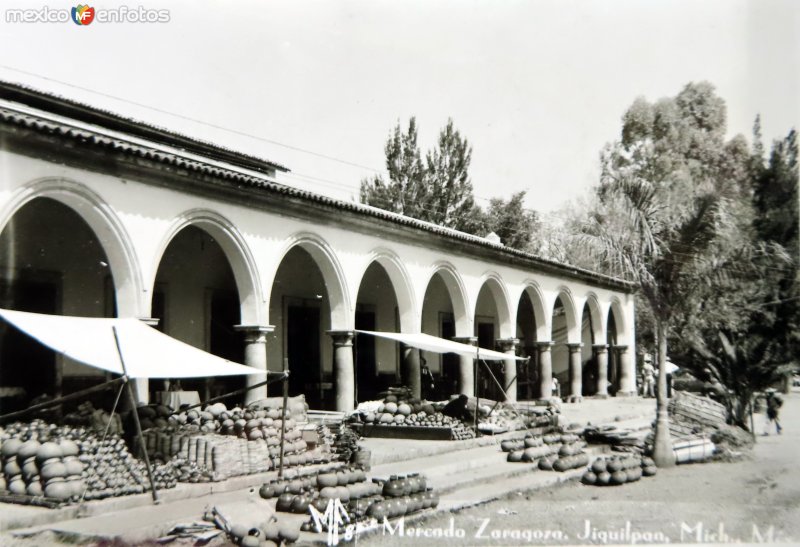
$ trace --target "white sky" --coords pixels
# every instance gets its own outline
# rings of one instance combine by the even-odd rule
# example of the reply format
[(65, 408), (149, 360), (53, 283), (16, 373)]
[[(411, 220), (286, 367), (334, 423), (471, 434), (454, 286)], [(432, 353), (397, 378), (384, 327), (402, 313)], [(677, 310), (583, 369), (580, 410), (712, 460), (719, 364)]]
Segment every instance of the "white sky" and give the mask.
[(529, 190), (528, 206), (543, 211), (553, 210), (597, 182), (599, 150), (619, 134), (621, 114), (639, 94), (652, 99), (676, 94), (688, 81), (709, 80), (728, 104), (729, 134), (743, 133), (749, 138), (755, 114), (761, 113), (766, 143), (800, 125), (800, 3), (793, 0), (715, 1), (431, 1), (366, 1), (134, 2), (128, 5), (171, 10), (169, 24), (99, 24), (80, 27), (71, 23), (6, 24), (4, 9), (20, 7), (70, 7), (65, 3), (30, 0), (0, 2), (0, 78), (32, 85), (284, 164), (295, 172), (280, 181), (344, 199), (356, 199), (359, 181), (373, 172), (203, 125), (62, 84), (55, 80), (379, 170), (384, 168), (383, 145), (393, 124), (416, 114), (423, 148), (429, 147), (449, 116), (473, 146), (472, 178), (477, 197), (507, 196), (516, 190)]

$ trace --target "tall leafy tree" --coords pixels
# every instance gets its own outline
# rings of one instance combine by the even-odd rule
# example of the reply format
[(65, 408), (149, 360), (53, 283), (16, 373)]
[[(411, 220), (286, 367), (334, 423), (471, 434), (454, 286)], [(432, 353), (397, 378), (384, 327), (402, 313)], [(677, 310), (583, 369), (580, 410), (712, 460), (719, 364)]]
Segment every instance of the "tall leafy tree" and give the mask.
[(380, 174), (361, 182), (360, 197), (362, 202), (377, 207), (420, 219), (425, 218), (428, 199), (428, 191), (425, 179), (425, 170), (418, 144), (416, 119), (412, 117), (409, 122), (407, 131), (403, 133), (399, 121), (385, 145), (386, 166), (389, 177), (388, 183)]
[(426, 154), (426, 179), (429, 191), (429, 220), (440, 225), (457, 229), (469, 228), (471, 220), (470, 216), (474, 211), (475, 205), (471, 180), (468, 172), (472, 154), (472, 149), (468, 142), (454, 126), (452, 119), (448, 119), (447, 125), (440, 132), (437, 146)]
[(798, 233), (800, 218), (800, 203), (798, 199), (798, 148), (797, 133), (793, 128), (784, 139), (773, 143), (768, 161), (764, 164), (759, 144), (755, 148), (755, 180), (753, 196), (754, 215), (753, 224), (757, 237), (763, 244), (782, 247), (788, 259), (768, 272), (772, 291), (763, 302), (763, 306), (768, 309), (773, 319), (769, 325), (769, 330), (781, 343), (781, 361), (788, 362), (794, 360), (800, 349), (800, 239)]
[(492, 198), (485, 214), (485, 232), (493, 232), (499, 236), (504, 245), (517, 249), (535, 252), (539, 251), (539, 242), (538, 235), (540, 231), (540, 222), (536, 212), (525, 208), (524, 201), (527, 191), (521, 191), (514, 194), (507, 200), (500, 198)]
[(621, 139), (604, 150), (600, 185), (597, 191), (599, 206), (585, 227), (584, 236), (611, 270), (636, 280), (653, 313), (658, 351), (659, 372), (654, 457), (659, 466), (674, 464), (666, 403), (666, 362), (669, 332), (683, 303), (693, 289), (692, 279), (699, 263), (706, 259), (725, 221), (724, 210), (739, 190), (735, 177), (731, 176), (730, 148), (725, 141), (725, 103), (708, 83), (694, 83), (686, 86), (676, 97), (662, 99), (654, 103), (638, 98), (623, 116)]
[(468, 142), (455, 127), (451, 118), (441, 131), (436, 146), (426, 154), (423, 162), (417, 140), (417, 127), (415, 118), (411, 118), (406, 132), (402, 131), (399, 122), (385, 145), (386, 163), (389, 180), (385, 181), (380, 175), (362, 181), (360, 191), (361, 202), (446, 227), (477, 234), (483, 230), (484, 222), (482, 211), (475, 203), (469, 172), (472, 150)]

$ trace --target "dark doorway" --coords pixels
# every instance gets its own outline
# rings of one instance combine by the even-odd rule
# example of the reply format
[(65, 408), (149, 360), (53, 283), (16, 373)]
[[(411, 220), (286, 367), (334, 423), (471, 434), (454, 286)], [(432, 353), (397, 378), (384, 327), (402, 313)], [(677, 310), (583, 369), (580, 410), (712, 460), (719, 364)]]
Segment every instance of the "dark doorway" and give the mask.
[[(451, 353), (446, 353), (441, 355), (441, 388), (439, 391), (440, 399), (447, 399), (451, 395), (458, 392), (458, 384), (460, 360), (458, 355)], [(456, 334), (454, 316), (449, 313), (440, 313), (440, 337), (447, 340), (452, 340)]]
[(290, 395), (305, 394), (307, 404), (312, 408), (320, 409), (324, 399), (321, 378), (320, 340), (321, 324), (319, 307), (315, 307), (299, 305), (290, 305), (287, 307), (286, 330), (287, 356), (290, 370), (289, 383)]
[[(240, 323), (240, 304), (237, 292), (221, 290), (213, 290), (211, 296), (209, 335), (209, 352), (219, 357), (238, 363), (243, 363), (244, 357), (244, 343), (241, 334), (234, 330), (234, 326)], [(245, 376), (222, 376), (214, 379), (211, 385), (211, 397), (240, 389), (246, 386)], [(230, 397), (226, 403), (230, 404), (235, 403), (239, 404), (243, 403), (245, 395)]]
[[(496, 383), (492, 378), (486, 368), (483, 361), (478, 364), (478, 396), (495, 400), (503, 400), (504, 398)], [(478, 343), (479, 347), (487, 349), (495, 349), (495, 330), (494, 323), (478, 322)], [(499, 380), (503, 378), (502, 369), (503, 363), (496, 361), (485, 361), (495, 378)]]
[[(356, 373), (356, 402), (374, 400), (380, 390), (377, 373), (375, 343), (375, 337), (368, 335), (358, 335), (355, 339), (355, 351), (357, 364)], [(356, 311), (355, 320), (355, 329), (360, 330), (376, 331), (376, 315), (374, 310), (361, 309)]]
[(619, 389), (619, 355), (616, 348), (617, 344), (617, 331), (613, 312), (609, 312), (607, 331), (608, 357), (608, 367), (609, 395), (615, 395)]
[[(0, 385), (3, 389), (3, 396), (0, 400), (0, 410), (5, 413), (27, 407), (32, 399), (43, 394), (54, 396), (61, 395), (61, 382), (54, 352), (24, 333), (2, 321), (0, 325)], [(29, 280), (0, 281), (0, 306), (7, 309), (53, 315), (58, 314), (59, 283)]]

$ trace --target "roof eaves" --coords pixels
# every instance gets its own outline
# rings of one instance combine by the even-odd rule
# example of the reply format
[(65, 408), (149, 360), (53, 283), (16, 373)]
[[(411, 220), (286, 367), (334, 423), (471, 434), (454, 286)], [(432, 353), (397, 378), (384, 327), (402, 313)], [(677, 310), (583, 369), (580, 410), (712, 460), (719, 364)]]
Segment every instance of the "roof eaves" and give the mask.
[(344, 201), (285, 185), (263, 177), (240, 172), (233, 169), (210, 164), (206, 162), (123, 140), (112, 136), (100, 134), (85, 128), (72, 127), (64, 124), (0, 106), (0, 120), (16, 125), (81, 141), (164, 164), (262, 189), (271, 192), (386, 221), (476, 245), (525, 260), (534, 264), (584, 278), (588, 278), (633, 290), (635, 285), (629, 281), (565, 264), (524, 251), (487, 241), (483, 238), (367, 205)]

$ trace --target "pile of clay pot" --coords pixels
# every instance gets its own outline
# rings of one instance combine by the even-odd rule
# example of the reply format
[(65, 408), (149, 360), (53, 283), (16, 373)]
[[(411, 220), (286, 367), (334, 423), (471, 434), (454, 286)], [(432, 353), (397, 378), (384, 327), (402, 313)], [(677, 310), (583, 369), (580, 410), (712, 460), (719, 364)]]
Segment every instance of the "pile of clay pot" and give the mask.
[(299, 539), (300, 531), (296, 525), (290, 521), (273, 516), (259, 526), (254, 528), (249, 528), (245, 526), (237, 524), (232, 525), (228, 533), (229, 537), (236, 544), (242, 547), (270, 547), (294, 543)]
[(68, 440), (57, 442), (48, 441), (43, 443), (34, 438), (23, 439), (14, 437), (4, 440), (2, 444), (3, 469), (4, 474), (0, 488), (16, 495), (25, 495), (35, 497), (45, 497), (60, 501), (80, 498), (86, 489), (86, 483), (83, 478), (85, 464), (78, 458), (80, 450), (75, 442)]
[[(285, 480), (278, 479), (265, 484), (259, 490), (260, 496), (265, 499), (277, 498), (275, 511), (299, 514), (308, 514), (310, 505), (323, 514), (330, 500), (338, 500), (347, 507), (352, 520), (356, 521), (373, 518), (381, 522), (384, 517), (391, 518), (407, 515), (424, 509), (436, 507), (439, 501), (438, 496), (428, 487), (426, 478), (418, 473), (405, 476), (391, 476), (388, 480), (378, 479), (368, 480), (364, 471), (356, 468), (342, 468), (335, 470), (329, 468), (320, 471), (317, 475), (312, 475)], [(310, 531), (313, 521), (309, 520), (300, 530)]]
[(158, 426), (145, 432), (145, 445), (151, 457), (165, 459), (176, 458), (181, 476), (192, 476), (192, 482), (210, 480), (211, 467), (192, 456), (191, 444), (196, 443), (198, 438), (203, 438), (213, 445), (222, 445), (220, 451), (230, 448), (221, 441), (232, 436), (238, 439), (262, 443), (265, 456), (271, 459), (271, 468), (279, 465), (281, 439), (281, 428), (285, 429), (283, 440), (284, 444), (284, 467), (330, 462), (335, 456), (330, 453), (326, 444), (309, 453), (301, 431), (296, 422), (280, 409), (253, 407), (244, 408), (236, 407), (229, 409), (221, 402), (199, 409), (173, 414), (166, 419), (161, 416), (165, 407), (159, 406), (140, 407), (138, 411), (143, 420), (149, 419)]
[[(61, 503), (83, 499), (89, 500), (140, 493), (149, 488), (145, 465), (133, 457), (123, 439), (116, 435), (110, 435), (103, 439), (90, 430), (67, 426), (58, 426), (36, 420), (30, 423), (15, 423), (0, 431), (0, 452), (3, 458), (3, 475), (0, 481), (0, 490), (13, 494)], [(165, 467), (155, 470), (156, 488), (169, 488), (175, 485), (175, 476), (171, 469)]]
[(228, 409), (224, 403), (216, 403), (205, 407), (172, 414), (168, 407), (161, 405), (139, 407), (138, 411), (144, 430), (149, 428), (145, 426), (165, 428), (169, 426), (188, 432), (214, 433), (225, 435), (233, 435), (243, 439), (252, 440), (266, 439), (270, 446), (280, 444), (280, 427), (286, 425), (286, 434), (285, 441), (290, 442), (297, 441), (301, 435), (288, 411), (283, 414), (279, 408), (235, 407)]
[(533, 464), (542, 470), (552, 470), (561, 472), (586, 466), (589, 462), (589, 456), (583, 450), (585, 443), (576, 435), (567, 433), (563, 434), (554, 433), (541, 436), (529, 435), (522, 439), (505, 440), (501, 442), (501, 449), (508, 453), (507, 462), (521, 462)]
[(583, 475), (582, 482), (587, 485), (604, 486), (619, 485), (640, 480), (643, 476), (647, 477), (655, 475), (657, 470), (655, 464), (651, 458), (635, 454), (626, 454), (626, 455), (597, 458)]
[(383, 401), (374, 412), (367, 412), (361, 415), (362, 423), (384, 426), (409, 427), (430, 427), (449, 428), (451, 432), (451, 438), (457, 440), (475, 438), (475, 432), (458, 419), (443, 415), (437, 406), (430, 402), (413, 398), (406, 399), (400, 398), (396, 395), (390, 394)]

